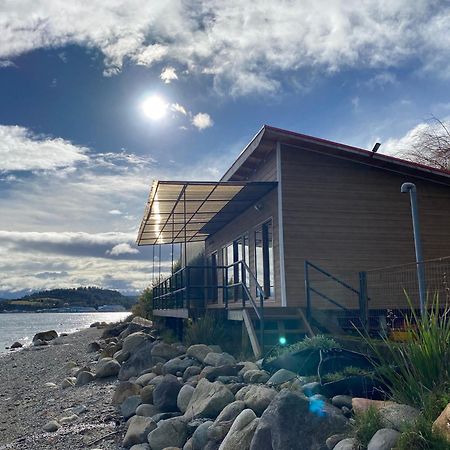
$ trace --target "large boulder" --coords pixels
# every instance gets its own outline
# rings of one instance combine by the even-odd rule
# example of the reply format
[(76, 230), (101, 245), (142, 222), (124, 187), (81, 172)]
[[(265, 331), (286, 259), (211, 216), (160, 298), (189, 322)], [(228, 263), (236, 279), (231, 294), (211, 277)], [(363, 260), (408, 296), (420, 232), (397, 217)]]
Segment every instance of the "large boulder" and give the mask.
[(270, 378), (270, 374), (267, 372), (263, 370), (249, 370), (245, 372), (243, 376), (244, 382), (256, 384), (257, 383), (264, 383), (268, 382)]
[(384, 428), (377, 431), (371, 439), (368, 445), (367, 450), (390, 450), (395, 447), (398, 440), (400, 436), (400, 432), (388, 428)]
[(129, 426), (123, 441), (123, 447), (129, 447), (136, 444), (146, 443), (148, 434), (152, 431), (157, 427), (156, 423), (149, 417), (145, 417), (136, 415), (130, 419)]
[[(140, 345), (132, 352), (126, 361), (122, 365), (118, 377), (122, 381), (127, 380), (132, 377), (137, 376), (147, 369), (151, 368), (153, 364), (151, 353), (153, 343), (149, 340), (142, 340)], [(132, 335), (128, 336), (132, 338)]]
[(136, 408), (135, 413), (136, 415), (141, 416), (148, 417), (152, 417), (160, 413), (160, 412), (156, 406), (152, 404), (144, 403), (145, 404), (141, 404)]
[(383, 407), (379, 409), (379, 413), (382, 426), (386, 428), (392, 428), (396, 430), (400, 431), (405, 428), (405, 426), (413, 424), (416, 420), (420, 414), (419, 410), (418, 410), (411, 406), (403, 404), (392, 404)]
[(222, 383), (218, 382), (212, 383), (205, 379), (201, 379), (195, 389), (187, 408), (185, 415), (189, 419), (201, 417), (214, 418), (221, 412), (224, 407), (235, 400), (234, 395)]
[(182, 387), (182, 385), (175, 376), (170, 374), (164, 376), (163, 380), (157, 385), (153, 392), (153, 404), (162, 412), (173, 412), (178, 410), (177, 403), (177, 398), (180, 391)]
[(279, 369), (278, 371), (273, 374), (267, 382), (268, 386), (269, 385), (277, 386), (297, 378), (298, 376), (297, 374), (293, 372), (286, 369)]
[(204, 377), (211, 381), (215, 381), (219, 377), (236, 377), (243, 366), (238, 364), (239, 365), (233, 364), (235, 365), (225, 365), (214, 367), (210, 366), (206, 366), (201, 372), (200, 377)]
[(177, 405), (179, 410), (183, 413), (187, 412), (186, 411), (193, 394), (195, 390), (195, 388), (191, 386), (186, 384), (181, 389), (178, 394), (177, 401)]
[(450, 402), (434, 422), (432, 426), (432, 430), (433, 434), (438, 434), (442, 436), (450, 443)]
[(196, 345), (191, 345), (187, 350), (187, 355), (191, 357), (196, 359), (202, 363), (204, 363), (204, 361), (208, 353), (212, 353), (213, 351), (210, 347), (204, 344), (194, 344)]
[(251, 409), (259, 416), (263, 413), (277, 394), (275, 390), (262, 385), (253, 385), (247, 392), (244, 397), (244, 401), (247, 407)]
[(135, 380), (136, 384), (138, 384), (141, 386), (145, 386), (149, 384), (151, 380), (155, 378), (157, 376), (155, 373), (151, 372), (147, 373), (145, 373), (141, 375)]
[(120, 383), (116, 388), (113, 395), (112, 400), (113, 405), (120, 405), (127, 398), (134, 395), (139, 395), (141, 392), (141, 387), (135, 383), (130, 382), (126, 381)]
[(142, 403), (142, 398), (138, 395), (134, 395), (136, 396), (131, 396), (126, 399), (121, 405), (120, 407), (120, 411), (125, 420), (135, 415), (136, 410), (138, 406)]
[(237, 449), (244, 450), (249, 450), (256, 429), (258, 425), (259, 420), (251, 409), (244, 409), (237, 417), (219, 448), (219, 450), (233, 450)]
[(348, 427), (348, 421), (338, 408), (323, 402), (318, 408), (311, 409), (309, 400), (303, 395), (297, 392), (283, 389), (272, 401), (261, 417), (251, 444), (251, 450), (276, 450), (280, 449), (301, 450), (319, 450), (326, 449), (326, 439), (333, 434), (345, 432)]
[(192, 437), (192, 446), (193, 450), (204, 450), (205, 447), (208, 442), (209, 438), (208, 437), (208, 430), (210, 426), (211, 426), (213, 422), (211, 421), (206, 421), (197, 427)]
[(143, 403), (153, 403), (153, 393), (156, 387), (155, 385), (148, 385), (144, 387), (141, 392), (140, 392)]
[(188, 434), (186, 421), (180, 417), (174, 417), (166, 420), (162, 420), (157, 424), (157, 428), (152, 431), (148, 434), (148, 441), (152, 450), (163, 450), (169, 447), (175, 447), (182, 448), (187, 440)]
[(203, 363), (206, 365), (210, 365), (216, 367), (226, 365), (232, 365), (236, 364), (235, 358), (231, 355), (225, 352), (221, 353), (209, 352), (204, 359)]
[(357, 438), (345, 438), (337, 443), (333, 450), (358, 450), (358, 443), (356, 439)]
[(136, 332), (129, 335), (125, 338), (123, 342), (122, 349), (125, 352), (133, 353), (133, 352), (144, 343), (152, 343), (150, 337), (146, 334), (142, 332)]
[(95, 374), (96, 378), (105, 378), (115, 376), (117, 376), (120, 370), (120, 365), (115, 359), (109, 358), (102, 358), (97, 364), (95, 370)]
[(234, 401), (226, 406), (219, 415), (214, 422), (208, 429), (208, 435), (209, 439), (217, 442), (221, 442), (225, 437), (230, 429), (233, 423), (236, 418), (245, 408), (245, 403), (242, 401)]
[(50, 341), (57, 338), (58, 337), (58, 333), (54, 330), (50, 330), (48, 331), (40, 332), (34, 335), (32, 342), (33, 341), (34, 342), (39, 340), (42, 341)]
[(76, 377), (76, 386), (82, 386), (94, 380), (95, 379), (95, 375), (89, 371), (85, 370), (83, 370), (78, 373)]
[(194, 359), (188, 358), (182, 358), (176, 357), (166, 362), (163, 366), (163, 374), (171, 374), (175, 375), (179, 372), (183, 373), (187, 368), (198, 364)]
[(151, 352), (153, 357), (161, 358), (166, 360), (167, 361), (177, 357), (181, 355), (182, 353), (180, 350), (173, 346), (165, 343), (163, 342), (157, 342), (153, 347)]

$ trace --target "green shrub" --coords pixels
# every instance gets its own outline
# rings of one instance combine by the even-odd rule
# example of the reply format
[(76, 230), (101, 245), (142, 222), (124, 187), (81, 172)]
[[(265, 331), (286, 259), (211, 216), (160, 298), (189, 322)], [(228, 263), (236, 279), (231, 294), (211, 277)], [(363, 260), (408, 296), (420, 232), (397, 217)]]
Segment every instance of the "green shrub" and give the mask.
[(153, 316), (152, 311), (152, 305), (153, 291), (152, 287), (146, 287), (143, 291), (139, 296), (136, 304), (132, 306), (132, 311), (133, 315), (142, 317), (148, 319), (152, 319)]
[(373, 436), (379, 429), (383, 428), (378, 410), (375, 407), (371, 406), (364, 412), (355, 415), (354, 430), (353, 428), (354, 435), (358, 442), (359, 448), (365, 449)]
[(446, 392), (446, 386), (450, 376), (450, 322), (448, 318), (450, 311), (447, 305), (442, 312), (437, 295), (431, 305), (421, 317), (415, 313), (412, 307), (412, 317), (405, 317), (405, 325), (410, 334), (410, 339), (404, 343), (396, 343), (391, 341), (386, 337), (382, 337), (385, 347), (382, 351), (371, 338), (366, 337), (367, 342), (380, 362), (375, 364), (376, 374), (389, 385), (389, 393), (393, 400), (422, 408), (431, 393)]
[(341, 371), (336, 372), (327, 374), (322, 377), (322, 381), (325, 383), (337, 381), (341, 380), (348, 377), (355, 376), (363, 376), (367, 377), (375, 374), (371, 371), (356, 367), (352, 366), (348, 366)]
[(189, 322), (185, 330), (184, 337), (184, 341), (186, 345), (201, 344), (199, 343), (210, 345), (222, 345), (227, 338), (226, 328), (223, 321), (219, 320), (211, 313), (208, 313), (195, 321)]

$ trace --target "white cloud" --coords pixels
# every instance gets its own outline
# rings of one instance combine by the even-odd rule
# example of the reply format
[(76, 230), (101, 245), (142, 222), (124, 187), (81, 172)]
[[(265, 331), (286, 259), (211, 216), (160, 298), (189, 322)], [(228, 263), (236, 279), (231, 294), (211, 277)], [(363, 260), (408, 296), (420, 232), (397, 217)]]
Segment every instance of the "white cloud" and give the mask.
[(114, 215), (120, 215), (123, 213), (119, 210), (115, 209), (112, 210), (111, 211), (110, 209), (109, 214)]
[(78, 147), (63, 139), (37, 136), (27, 129), (19, 126), (8, 126), (0, 125), (0, 171), (12, 171), (47, 170), (66, 167), (82, 161), (88, 161), (89, 157), (85, 154), (89, 149), (82, 147)]
[(130, 244), (126, 243), (121, 243), (116, 245), (112, 248), (113, 249), (107, 251), (106, 254), (112, 256), (117, 256), (125, 254), (138, 254), (139, 250), (130, 246)]
[(192, 119), (192, 123), (197, 129), (202, 130), (213, 126), (213, 121), (208, 113), (199, 113), (195, 115), (194, 115)]
[(178, 80), (178, 76), (177, 75), (174, 67), (173, 67), (167, 66), (169, 67), (164, 68), (160, 75), (160, 77), (166, 84), (170, 84), (173, 80)]
[(8, 60), (0, 60), (0, 68), (15, 67), (17, 67), (12, 61)]
[(9, 60), (15, 56), (37, 48), (60, 47), (73, 44), (99, 49), (105, 56), (105, 72), (110, 75), (120, 71), (125, 62), (150, 66), (158, 62), (177, 63), (190, 73), (204, 73), (213, 75), (215, 86), (218, 90), (238, 95), (254, 92), (274, 92), (280, 87), (280, 73), (291, 73), (306, 67), (332, 72), (348, 67), (386, 69), (403, 66), (412, 62), (430, 74), (449, 78), (450, 73), (449, 50), (450, 5), (446, 2), (398, 0), (386, 1), (373, 0), (337, 2), (333, 0), (284, 0), (277, 2), (263, 0), (256, 4), (244, 0), (187, 2), (180, 0), (167, 0), (163, 2), (136, 0), (62, 2), (58, 0), (23, 0), (19, 2), (8, 2), (2, 6), (0, 48), (0, 58)]
[(187, 115), (187, 111), (186, 111), (185, 107), (177, 103), (175, 103), (171, 105), (171, 109), (176, 112), (178, 112), (184, 115)]

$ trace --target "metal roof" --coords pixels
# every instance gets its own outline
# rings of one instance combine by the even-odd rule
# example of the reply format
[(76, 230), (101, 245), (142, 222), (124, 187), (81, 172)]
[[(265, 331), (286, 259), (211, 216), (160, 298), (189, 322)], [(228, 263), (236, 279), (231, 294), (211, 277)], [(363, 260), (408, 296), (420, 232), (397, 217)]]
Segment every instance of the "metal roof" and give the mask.
[(277, 182), (215, 182), (185, 181), (154, 181), (137, 238), (137, 245), (149, 245), (204, 241), (209, 235), (213, 234), (244, 211), (255, 204), (262, 197), (277, 186)]

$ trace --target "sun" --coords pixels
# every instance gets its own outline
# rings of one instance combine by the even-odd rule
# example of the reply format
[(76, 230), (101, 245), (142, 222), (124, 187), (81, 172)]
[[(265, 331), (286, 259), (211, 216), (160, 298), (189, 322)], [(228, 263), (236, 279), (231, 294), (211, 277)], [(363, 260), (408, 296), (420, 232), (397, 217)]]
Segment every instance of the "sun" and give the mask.
[(147, 98), (143, 101), (141, 106), (144, 113), (147, 117), (153, 120), (157, 120), (161, 119), (166, 115), (168, 108), (168, 103), (165, 102), (164, 99), (156, 95)]

